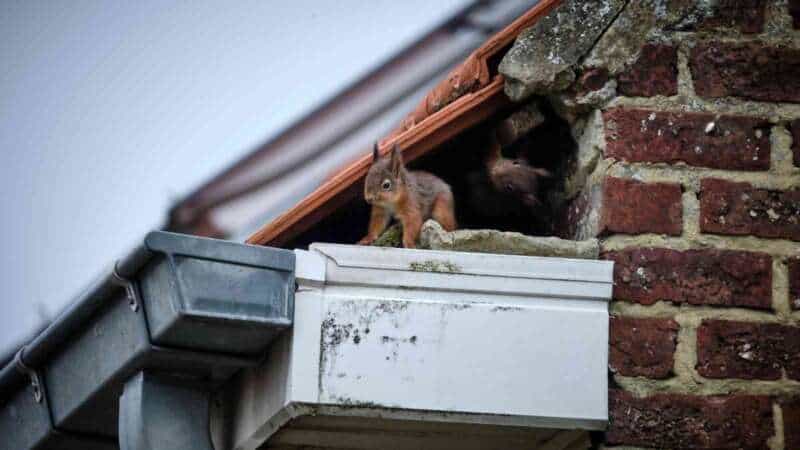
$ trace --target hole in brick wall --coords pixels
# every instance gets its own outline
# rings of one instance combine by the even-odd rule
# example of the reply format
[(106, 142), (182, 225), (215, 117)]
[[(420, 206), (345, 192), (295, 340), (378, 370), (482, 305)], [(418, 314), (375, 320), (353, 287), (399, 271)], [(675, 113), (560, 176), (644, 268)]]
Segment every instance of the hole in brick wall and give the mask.
[[(457, 217), (460, 229), (493, 229), (503, 231), (514, 231), (533, 236), (548, 236), (560, 234), (555, 230), (564, 184), (564, 179), (576, 152), (577, 145), (572, 136), (569, 124), (557, 115), (545, 101), (538, 101), (538, 105), (546, 120), (502, 149), (505, 158), (524, 158), (534, 167), (546, 169), (552, 174), (552, 178), (541, 178), (538, 195), (539, 205), (532, 206), (525, 204), (517, 195), (496, 191), (490, 183), (485, 166), (489, 134), (504, 120), (525, 106), (503, 111), (445, 143), (435, 150), (408, 164), (409, 169), (429, 171), (449, 183), (455, 198)], [(355, 243), (366, 233), (370, 208), (362, 198), (363, 186), (359, 185), (357, 197), (288, 244), (289, 248), (302, 248), (313, 242)]]

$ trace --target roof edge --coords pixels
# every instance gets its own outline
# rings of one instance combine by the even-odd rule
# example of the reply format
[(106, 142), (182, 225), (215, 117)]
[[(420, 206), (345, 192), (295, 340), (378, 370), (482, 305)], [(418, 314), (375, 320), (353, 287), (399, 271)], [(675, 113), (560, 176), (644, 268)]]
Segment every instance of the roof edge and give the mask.
[[(512, 102), (503, 92), (504, 76), (497, 74), (492, 79), (488, 61), (515, 39), (524, 29), (528, 28), (558, 5), (563, 0), (543, 0), (505, 28), (490, 38), (476, 50), (444, 80), (432, 90), (398, 128), (380, 141), (379, 148), (384, 155), (395, 143), (402, 148), (405, 160), (410, 161), (425, 154), (444, 142), (485, 119)], [(257, 231), (245, 241), (250, 244), (282, 246), (321, 221), (326, 216), (359, 194), (358, 186), (367, 173), (371, 160), (371, 153), (365, 155), (339, 172), (289, 210)]]

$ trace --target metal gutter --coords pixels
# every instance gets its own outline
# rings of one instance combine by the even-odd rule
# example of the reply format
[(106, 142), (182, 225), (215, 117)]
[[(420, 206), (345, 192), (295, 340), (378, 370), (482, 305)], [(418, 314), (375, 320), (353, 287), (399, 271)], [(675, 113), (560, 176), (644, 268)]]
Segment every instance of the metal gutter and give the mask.
[[(168, 392), (179, 387), (161, 380), (180, 379), (180, 391), (168, 399), (203, 399), (240, 369), (257, 365), (272, 339), (291, 326), (294, 303), (294, 256), (292, 252), (163, 232), (148, 233), (142, 245), (117, 262), (115, 267), (86, 290), (40, 334), (20, 349), (14, 360), (0, 370), (0, 449), (81, 448), (113, 449), (118, 435), (137, 436), (137, 432), (124, 426), (138, 426), (144, 410), (184, 408), (188, 405), (167, 404), (149, 391)], [(187, 447), (173, 441), (169, 449), (201, 448), (208, 435), (208, 427), (185, 436)], [(119, 402), (120, 394), (127, 392), (142, 401)], [(142, 442), (123, 444), (123, 449), (142, 450)], [(125, 416), (128, 422), (117, 422), (118, 413)]]

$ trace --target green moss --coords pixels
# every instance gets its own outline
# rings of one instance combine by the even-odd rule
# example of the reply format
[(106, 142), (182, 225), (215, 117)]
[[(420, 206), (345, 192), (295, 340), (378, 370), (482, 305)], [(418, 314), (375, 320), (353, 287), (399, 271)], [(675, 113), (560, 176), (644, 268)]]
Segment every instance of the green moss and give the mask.
[(394, 224), (385, 230), (381, 236), (372, 243), (372, 246), (385, 247), (402, 247), (402, 227), (398, 224)]
[(427, 260), (420, 262), (412, 262), (409, 268), (413, 271), (447, 273), (460, 273), (461, 269), (459, 266), (453, 263), (446, 261)]

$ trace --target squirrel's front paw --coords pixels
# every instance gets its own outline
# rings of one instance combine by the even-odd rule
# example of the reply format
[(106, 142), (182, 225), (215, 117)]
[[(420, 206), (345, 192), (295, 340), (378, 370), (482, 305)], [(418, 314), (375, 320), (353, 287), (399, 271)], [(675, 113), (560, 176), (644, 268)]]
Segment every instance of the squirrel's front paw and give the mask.
[(368, 245), (372, 244), (375, 240), (376, 239), (370, 236), (366, 236), (360, 240), (355, 244), (358, 245)]
[(415, 241), (411, 240), (405, 240), (404, 238), (403, 243), (404, 248), (412, 248), (410, 249), (416, 248), (416, 245)]

